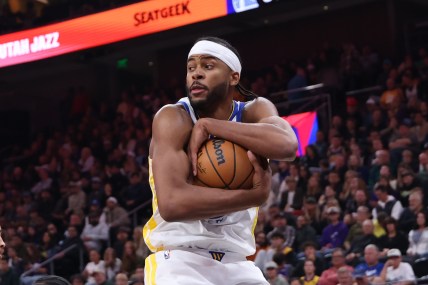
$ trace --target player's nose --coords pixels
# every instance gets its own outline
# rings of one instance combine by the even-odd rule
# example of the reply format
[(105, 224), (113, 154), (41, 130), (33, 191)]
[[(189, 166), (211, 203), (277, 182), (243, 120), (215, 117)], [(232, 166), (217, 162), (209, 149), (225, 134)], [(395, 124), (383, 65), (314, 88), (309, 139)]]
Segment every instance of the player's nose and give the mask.
[(195, 80), (199, 80), (204, 78), (204, 74), (202, 70), (200, 69), (202, 68), (196, 68), (193, 73), (192, 76), (193, 79)]

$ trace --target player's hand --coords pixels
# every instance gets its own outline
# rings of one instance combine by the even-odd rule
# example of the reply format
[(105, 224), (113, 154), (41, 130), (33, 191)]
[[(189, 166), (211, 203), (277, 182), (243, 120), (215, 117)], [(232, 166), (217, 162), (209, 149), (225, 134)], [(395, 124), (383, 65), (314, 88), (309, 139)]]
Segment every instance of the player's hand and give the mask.
[(204, 125), (204, 119), (199, 119), (194, 126), (192, 130), (192, 133), (189, 141), (188, 150), (188, 155), (191, 162), (193, 175), (196, 176), (197, 174), (197, 158), (198, 152), (203, 143), (209, 138), (209, 134), (205, 126)]
[(267, 159), (256, 155), (252, 152), (248, 150), (248, 156), (254, 168), (255, 172), (253, 178), (253, 190), (259, 190), (260, 198), (258, 201), (260, 201), (260, 205), (264, 203), (268, 199), (271, 188), (271, 170)]

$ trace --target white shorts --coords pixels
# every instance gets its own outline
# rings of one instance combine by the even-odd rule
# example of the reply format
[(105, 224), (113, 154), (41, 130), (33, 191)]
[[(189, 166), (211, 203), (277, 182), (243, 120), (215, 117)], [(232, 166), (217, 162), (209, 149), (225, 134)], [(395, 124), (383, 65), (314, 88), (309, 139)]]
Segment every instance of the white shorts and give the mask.
[(256, 267), (252, 261), (247, 261), (245, 257), (231, 253), (217, 253), (201, 250), (168, 250), (156, 252), (145, 259), (145, 285), (220, 285), (269, 285), (259, 268)]

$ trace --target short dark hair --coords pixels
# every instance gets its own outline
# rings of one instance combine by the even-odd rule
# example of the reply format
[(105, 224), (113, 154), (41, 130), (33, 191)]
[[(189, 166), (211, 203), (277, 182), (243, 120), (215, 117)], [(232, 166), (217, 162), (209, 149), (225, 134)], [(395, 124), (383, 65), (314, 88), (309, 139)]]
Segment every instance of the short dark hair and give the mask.
[(276, 231), (272, 233), (270, 237), (270, 241), (271, 240), (274, 238), (280, 238), (285, 240), (285, 238), (284, 234), (278, 231)]
[(375, 187), (375, 191), (379, 191), (384, 193), (388, 193), (388, 187), (383, 185), (378, 185)]
[(311, 262), (315, 267), (315, 261), (311, 259), (307, 258), (304, 260), (304, 264), (307, 262)]
[(54, 275), (47, 275), (49, 276), (44, 276), (36, 280), (33, 284), (34, 285), (71, 285), (69, 281), (68, 281), (62, 277)]
[(307, 248), (310, 247), (315, 248), (313, 249), (317, 249), (317, 246), (315, 242), (311, 241), (307, 241), (303, 243), (301, 247), (303, 251)]

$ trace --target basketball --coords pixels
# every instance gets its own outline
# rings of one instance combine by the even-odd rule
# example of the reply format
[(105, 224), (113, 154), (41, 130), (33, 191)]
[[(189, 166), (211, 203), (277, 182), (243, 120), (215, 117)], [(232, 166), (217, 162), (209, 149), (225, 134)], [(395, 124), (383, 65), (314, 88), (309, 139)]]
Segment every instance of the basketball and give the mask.
[(252, 180), (254, 172), (254, 169), (248, 157), (246, 149), (232, 142), (218, 138), (207, 140), (203, 145), (202, 145), (198, 153), (197, 169), (198, 173), (195, 179), (195, 184), (208, 187), (230, 189), (249, 189), (254, 185)]

